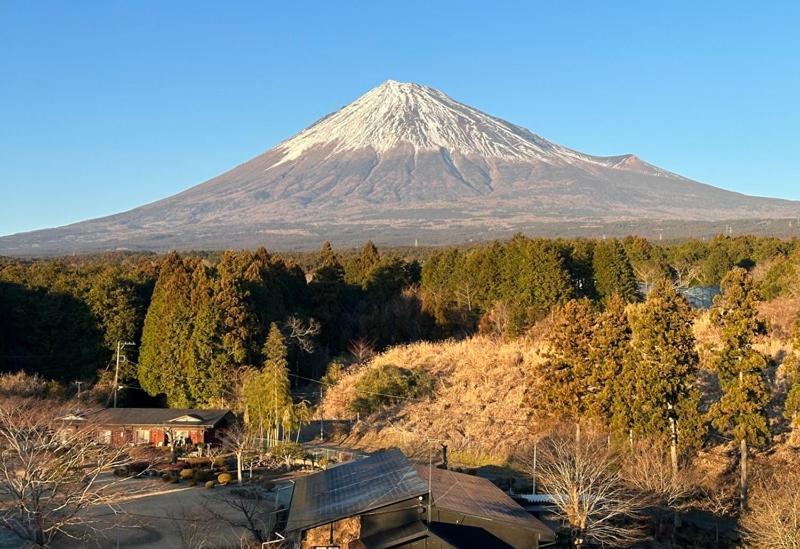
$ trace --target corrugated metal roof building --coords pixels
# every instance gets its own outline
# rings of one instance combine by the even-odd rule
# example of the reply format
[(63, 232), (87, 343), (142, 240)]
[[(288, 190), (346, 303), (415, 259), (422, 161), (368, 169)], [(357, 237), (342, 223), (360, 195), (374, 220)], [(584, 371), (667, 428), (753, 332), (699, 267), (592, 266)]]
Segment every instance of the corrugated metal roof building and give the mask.
[(292, 497), (287, 525), (287, 535), (299, 547), (332, 546), (348, 547), (352, 549), (403, 548), (504, 548), (509, 547), (534, 549), (551, 543), (556, 539), (553, 531), (528, 513), (489, 480), (445, 470), (435, 469), (413, 465), (399, 449), (380, 451), (366, 458), (297, 479)]

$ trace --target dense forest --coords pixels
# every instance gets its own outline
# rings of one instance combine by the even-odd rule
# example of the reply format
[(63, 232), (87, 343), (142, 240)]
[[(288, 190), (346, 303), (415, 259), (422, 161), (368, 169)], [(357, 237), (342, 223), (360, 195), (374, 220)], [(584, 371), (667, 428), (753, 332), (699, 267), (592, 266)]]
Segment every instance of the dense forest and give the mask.
[(24, 371), (64, 382), (106, 380), (113, 369), (118, 342), (122, 344), (123, 400), (140, 401), (147, 395), (160, 397), (173, 406), (214, 405), (234, 397), (233, 375), (266, 360), (264, 346), (271, 323), (276, 323), (285, 340), (292, 386), (323, 376), (332, 361), (357, 349), (377, 351), (398, 343), (463, 337), (479, 332), (507, 338), (516, 337), (570, 299), (584, 299), (601, 307), (613, 304), (612, 296), (625, 302), (640, 301), (644, 293), (664, 279), (679, 289), (695, 286), (717, 286), (734, 266), (755, 273), (760, 294), (768, 299), (787, 292), (797, 273), (800, 242), (770, 238), (730, 237), (662, 244), (635, 237), (618, 240), (551, 240), (516, 236), (509, 241), (462, 248), (378, 250), (370, 241), (360, 249), (336, 253), (327, 242), (318, 253), (281, 256), (264, 250), (215, 253), (119, 254), (34, 260), (0, 259), (0, 371)]

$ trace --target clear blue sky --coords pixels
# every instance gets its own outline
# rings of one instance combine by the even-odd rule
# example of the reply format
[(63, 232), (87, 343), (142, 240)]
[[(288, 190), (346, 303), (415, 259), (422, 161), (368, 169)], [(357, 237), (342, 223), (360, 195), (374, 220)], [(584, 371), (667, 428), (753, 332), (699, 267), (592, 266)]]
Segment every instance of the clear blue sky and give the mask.
[(593, 154), (635, 153), (650, 162), (695, 179), (746, 193), (800, 199), (800, 2), (612, 2), (608, 1), (534, 2), (234, 2), (41, 2), (0, 0), (0, 235), (52, 226), (130, 209), (197, 184), (265, 150), (386, 79), (427, 83), (463, 102), (526, 127), (555, 142)]

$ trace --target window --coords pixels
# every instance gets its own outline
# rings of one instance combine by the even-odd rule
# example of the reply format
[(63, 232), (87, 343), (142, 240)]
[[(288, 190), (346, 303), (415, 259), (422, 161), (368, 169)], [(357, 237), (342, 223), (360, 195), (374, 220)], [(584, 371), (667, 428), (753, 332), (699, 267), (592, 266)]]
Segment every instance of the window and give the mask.
[(189, 430), (175, 430), (174, 433), (176, 444), (181, 445), (186, 444), (189, 438)]
[(137, 444), (150, 444), (150, 430), (142, 429), (137, 429), (135, 432), (135, 441), (133, 441)]
[(104, 444), (110, 444), (111, 442), (111, 431), (109, 430), (101, 430), (99, 433), (98, 438), (99, 442), (103, 443)]

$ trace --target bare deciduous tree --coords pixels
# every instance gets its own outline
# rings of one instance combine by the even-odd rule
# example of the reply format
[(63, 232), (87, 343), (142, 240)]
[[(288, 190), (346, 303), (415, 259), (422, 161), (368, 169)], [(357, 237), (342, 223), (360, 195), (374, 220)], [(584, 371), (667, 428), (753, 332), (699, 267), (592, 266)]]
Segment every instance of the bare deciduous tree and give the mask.
[(315, 348), (314, 339), (320, 332), (321, 327), (318, 321), (312, 318), (306, 320), (294, 315), (289, 317), (285, 323), (286, 328), (288, 331), (287, 339), (293, 342), (299, 349), (308, 354), (314, 353)]
[(240, 486), (243, 482), (243, 469), (246, 459), (251, 457), (251, 454), (255, 453), (255, 446), (256, 440), (254, 434), (244, 425), (238, 423), (229, 428), (222, 441), (224, 451), (233, 453), (236, 458), (237, 466), (237, 481)]
[(110, 474), (113, 469), (128, 464), (128, 459), (124, 450), (97, 443), (96, 431), (89, 425), (68, 427), (63, 418), (68, 414), (68, 409), (40, 399), (5, 399), (0, 402), (0, 503), (0, 526), (27, 543), (37, 546), (48, 546), (56, 539), (63, 536), (79, 539), (93, 537), (100, 528), (109, 526), (100, 521), (98, 510), (105, 508), (117, 512), (115, 500), (120, 495), (114, 491), (123, 479), (111, 477), (100, 482), (102, 476)]
[(376, 353), (372, 342), (364, 338), (360, 338), (351, 342), (348, 347), (348, 351), (354, 364), (361, 366), (365, 364), (374, 357)]
[(660, 529), (664, 509), (673, 515), (673, 535), (680, 524), (680, 516), (679, 512), (687, 507), (696, 490), (689, 471), (685, 467), (677, 471), (673, 466), (671, 458), (661, 450), (661, 446), (651, 441), (643, 440), (634, 445), (624, 456), (623, 473), (626, 483), (644, 496), (647, 502), (660, 508), (658, 515)]
[(737, 493), (737, 487), (730, 484), (720, 484), (710, 488), (704, 489), (698, 503), (699, 508), (709, 512), (714, 516), (715, 536), (715, 543), (718, 547), (720, 543), (720, 523), (722, 519), (731, 517), (738, 507)]
[(597, 544), (613, 547), (624, 547), (644, 538), (644, 531), (641, 525), (641, 513), (645, 502), (625, 484), (617, 457), (608, 449), (607, 438), (584, 432), (578, 441), (573, 433), (552, 435), (539, 445), (537, 477), (546, 494), (552, 497), (558, 513), (570, 525), (574, 544), (579, 547), (588, 544)]
[(681, 262), (669, 265), (670, 269), (673, 274), (673, 285), (675, 289), (684, 289), (690, 287), (692, 284), (700, 279), (701, 269), (697, 266), (690, 263)]
[(659, 445), (641, 441), (625, 456), (624, 465), (624, 473), (626, 481), (640, 492), (651, 495), (655, 501), (671, 508), (677, 508), (693, 494), (694, 488), (688, 472), (684, 469), (679, 470), (676, 474), (669, 457), (662, 452)]
[(748, 547), (780, 549), (800, 549), (800, 474), (795, 467), (788, 466), (756, 483), (750, 495), (749, 509), (742, 517), (740, 523)]
[(217, 502), (236, 512), (234, 517), (222, 513), (211, 505), (207, 507), (208, 512), (217, 519), (235, 528), (240, 528), (246, 530), (255, 542), (262, 543), (269, 541), (275, 525), (275, 514), (273, 510), (271, 494), (259, 487), (251, 486), (244, 488), (239, 488), (232, 490), (224, 495), (212, 498)]

